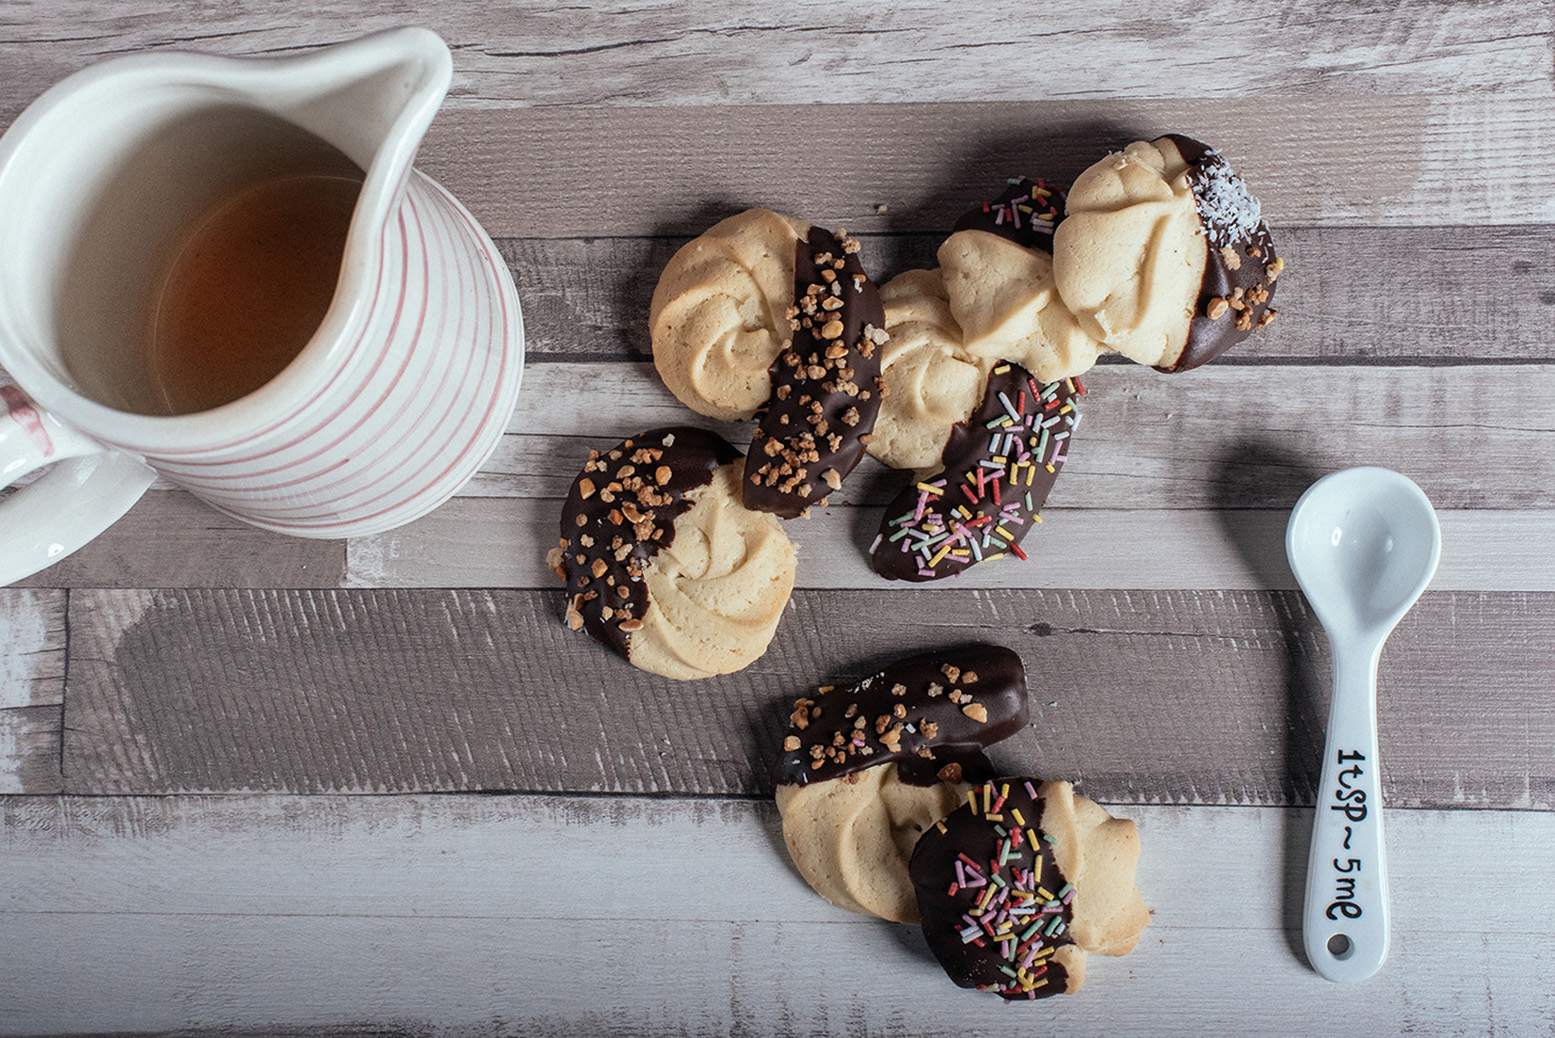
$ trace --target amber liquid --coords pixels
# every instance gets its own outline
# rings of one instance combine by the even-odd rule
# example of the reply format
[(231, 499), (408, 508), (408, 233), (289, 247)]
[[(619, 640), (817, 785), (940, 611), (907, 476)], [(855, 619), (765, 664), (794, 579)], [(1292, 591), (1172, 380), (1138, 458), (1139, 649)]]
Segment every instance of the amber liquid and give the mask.
[(170, 415), (203, 411), (234, 401), (268, 383), (296, 357), (318, 328), (334, 296), (352, 214), (361, 186), (361, 179), (333, 173), (285, 175), (245, 187), (214, 206), (175, 249), (160, 278), (147, 341), (147, 365), (154, 393)]

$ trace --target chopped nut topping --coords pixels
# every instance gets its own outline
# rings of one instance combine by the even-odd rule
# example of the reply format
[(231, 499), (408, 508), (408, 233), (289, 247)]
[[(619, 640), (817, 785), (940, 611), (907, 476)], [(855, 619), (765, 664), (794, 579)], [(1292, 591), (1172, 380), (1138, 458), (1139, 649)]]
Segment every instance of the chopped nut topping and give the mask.
[(1226, 313), (1230, 305), (1226, 299), (1219, 297), (1213, 297), (1208, 304), (1206, 314), (1211, 319), (1218, 319)]
[(962, 712), (967, 716), (978, 723), (982, 723), (986, 722), (988, 714), (986, 709), (982, 704), (974, 703), (970, 703), (962, 707)]

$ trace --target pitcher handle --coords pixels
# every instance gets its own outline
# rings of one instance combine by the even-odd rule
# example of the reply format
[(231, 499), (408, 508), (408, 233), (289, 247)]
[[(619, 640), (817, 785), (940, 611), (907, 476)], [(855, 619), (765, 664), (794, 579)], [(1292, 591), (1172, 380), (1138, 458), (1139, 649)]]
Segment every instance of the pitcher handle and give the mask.
[(55, 563), (93, 539), (130, 509), (155, 479), (155, 472), (137, 459), (92, 440), (42, 410), (13, 385), (0, 385), (0, 476), (6, 485), (43, 466), (54, 465), (49, 472), (0, 500), (0, 586), (11, 584)]

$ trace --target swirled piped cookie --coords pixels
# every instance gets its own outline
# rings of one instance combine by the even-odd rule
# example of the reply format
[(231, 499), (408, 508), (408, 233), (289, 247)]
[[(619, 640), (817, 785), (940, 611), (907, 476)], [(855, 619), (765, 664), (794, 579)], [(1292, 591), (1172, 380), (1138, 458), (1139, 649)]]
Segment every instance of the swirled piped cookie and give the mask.
[(713, 433), (689, 426), (649, 430), (605, 452), (592, 450), (563, 507), (560, 543), (546, 557), (551, 569), (568, 585), (567, 626), (585, 631), (642, 670), (677, 679), (701, 678), (740, 670), (764, 654), (792, 591), (797, 554), (776, 517), (744, 508), (740, 490), (745, 461), (734, 447)]
[(832, 233), (765, 210), (755, 209), (727, 218), (681, 248), (664, 269), (653, 295), (650, 323), (655, 364), (667, 387), (694, 411), (726, 420), (759, 417), (742, 492), (747, 507), (793, 519), (827, 498), (860, 461), (871, 438), (881, 400), (880, 348), (887, 340), (878, 292), (858, 261), (859, 243), (842, 232)]
[(953, 426), (965, 420), (979, 404), (988, 375), (998, 360), (974, 355), (964, 347), (962, 332), (951, 310), (940, 270), (908, 270), (880, 288), (888, 340), (882, 350), (882, 374), (884, 397), (868, 453), (890, 467), (926, 471), (937, 467)]
[(680, 401), (700, 414), (726, 421), (752, 418), (773, 392), (769, 369), (792, 337), (788, 309), (793, 305), (796, 247), (808, 237), (809, 225), (764, 209), (752, 209), (724, 219), (678, 250), (660, 275), (650, 305), (650, 328), (654, 365), (665, 384)]
[(1258, 202), (1220, 154), (1194, 139), (1172, 133), (1150, 142), (1136, 142), (1094, 164), (1078, 178), (1068, 194), (1067, 215), (1054, 232), (1052, 261), (1057, 294), (1085, 332), (1108, 349), (1167, 372), (1186, 371), (1213, 359), (1276, 316), (1270, 305), (1276, 279), (1283, 270)]
[(937, 252), (949, 308), (962, 332), (962, 350), (985, 361), (1016, 361), (1042, 381), (1050, 382), (1080, 374), (1092, 367), (1103, 345), (1080, 325), (1058, 294), (1055, 279), (1054, 241), (1064, 218), (1064, 193), (1054, 185), (1041, 180), (1012, 179), (1005, 194), (966, 213)]
[(1086, 797), (1075, 795), (1070, 784), (1015, 777), (989, 780), (969, 792), (961, 806), (925, 831), (917, 842), (909, 866), (926, 939), (937, 960), (956, 985), (994, 991), (1007, 1000), (1036, 999), (1078, 990), (1084, 982), (1087, 953), (1121, 956), (1132, 950), (1150, 917), (1134, 880), (1141, 845), (1134, 822), (1114, 817)]
[(982, 750), (1024, 728), (1028, 714), (1024, 670), (1017, 653), (997, 646), (972, 646), (931, 652), (896, 662), (845, 690), (827, 686), (795, 702), (780, 757), (772, 774), (789, 855), (807, 882), (830, 903), (850, 911), (908, 923), (918, 921), (918, 908), (906, 866), (920, 835), (963, 800), (972, 783), (994, 774)]

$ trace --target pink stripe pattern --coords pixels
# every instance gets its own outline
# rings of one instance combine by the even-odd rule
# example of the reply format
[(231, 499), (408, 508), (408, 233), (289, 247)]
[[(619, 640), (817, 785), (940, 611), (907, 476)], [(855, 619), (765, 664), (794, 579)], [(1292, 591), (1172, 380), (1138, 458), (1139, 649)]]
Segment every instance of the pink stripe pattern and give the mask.
[(349, 349), (327, 383), (288, 414), (243, 439), (192, 452), (141, 451), (152, 466), (216, 508), (259, 527), (302, 536), (334, 538), (380, 533), (424, 515), (456, 492), (479, 469), (504, 433), (516, 399), (522, 366), (523, 334), (518, 298), (504, 262), (494, 244), (465, 209), (437, 183), (414, 171), (385, 230), (375, 294), (346, 340)]

